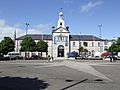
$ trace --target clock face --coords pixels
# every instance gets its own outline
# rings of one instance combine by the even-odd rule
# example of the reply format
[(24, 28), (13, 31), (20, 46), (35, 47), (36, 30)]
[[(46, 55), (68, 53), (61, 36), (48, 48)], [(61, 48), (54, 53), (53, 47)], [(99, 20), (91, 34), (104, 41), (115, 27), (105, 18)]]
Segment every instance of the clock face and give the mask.
[(60, 29), (60, 32), (64, 31), (62, 30), (64, 29)]

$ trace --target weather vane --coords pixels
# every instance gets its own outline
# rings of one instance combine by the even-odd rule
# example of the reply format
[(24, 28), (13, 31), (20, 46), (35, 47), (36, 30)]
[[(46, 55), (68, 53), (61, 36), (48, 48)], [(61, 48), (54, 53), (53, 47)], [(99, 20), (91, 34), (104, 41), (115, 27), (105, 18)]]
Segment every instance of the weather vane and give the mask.
[(63, 9), (64, 8), (60, 8), (61, 12)]

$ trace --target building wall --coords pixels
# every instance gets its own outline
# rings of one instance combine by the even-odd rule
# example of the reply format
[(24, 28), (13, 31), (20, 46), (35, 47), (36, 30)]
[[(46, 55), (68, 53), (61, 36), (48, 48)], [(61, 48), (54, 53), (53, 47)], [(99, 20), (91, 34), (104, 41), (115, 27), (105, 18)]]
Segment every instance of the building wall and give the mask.
[[(71, 43), (71, 53), (73, 51), (80, 52), (78, 51), (80, 43), (79, 45), (80, 42), (82, 47), (87, 49), (88, 51), (92, 52), (94, 50), (96, 52), (103, 52), (104, 50), (104, 41), (73, 41), (69, 42)], [(88, 46), (84, 46), (84, 42), (87, 42), (88, 44)], [(98, 44), (99, 42), (100, 44), (101, 45)]]
[[(80, 42), (82, 47), (86, 48), (88, 51), (92, 52), (94, 50), (96, 52), (101, 52), (101, 54), (104, 50), (106, 45), (104, 45), (104, 41), (70, 41), (70, 45), (69, 47), (69, 43), (68, 42), (68, 46), (65, 46), (65, 42), (61, 41), (62, 42), (57, 42), (57, 44), (54, 44), (54, 40), (54, 37), (53, 40), (53, 41), (51, 40), (43, 40), (48, 43), (48, 55), (55, 57), (58, 57), (58, 47), (59, 45), (63, 45), (64, 47), (64, 57), (67, 57), (67, 54), (69, 51), (70, 50), (70, 52), (77, 51), (75, 52), (80, 52), (78, 51), (79, 47), (80, 44), (78, 43)], [(16, 44), (15, 49), (16, 52), (20, 51), (21, 45), (20, 47), (20, 42), (21, 44), (22, 40), (16, 40)], [(85, 47), (84, 44), (84, 42), (87, 42), (88, 44), (89, 45)], [(109, 47), (111, 43), (110, 41), (108, 44), (107, 42), (107, 47)], [(52, 36), (55, 37), (57, 35), (57, 36), (61, 34), (52, 34), (54, 35)], [(69, 39), (69, 34), (63, 34), (61, 35), (68, 36)], [(39, 40), (35, 40), (36, 44)], [(100, 47), (98, 43), (101, 43), (101, 45)], [(42, 54), (45, 56), (47, 55)], [(67, 41), (69, 42), (69, 40)], [(70, 47), (70, 49), (68, 48)]]

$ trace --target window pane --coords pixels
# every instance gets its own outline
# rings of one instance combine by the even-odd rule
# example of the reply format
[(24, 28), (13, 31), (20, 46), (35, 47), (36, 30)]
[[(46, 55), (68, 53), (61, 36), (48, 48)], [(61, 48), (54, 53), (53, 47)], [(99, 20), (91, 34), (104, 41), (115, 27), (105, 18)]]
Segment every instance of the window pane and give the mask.
[(73, 46), (75, 46), (75, 42), (73, 42)]
[(94, 42), (92, 42), (92, 47), (94, 47)]
[(89, 45), (87, 44), (89, 43), (85, 42), (82, 44), (86, 47)]

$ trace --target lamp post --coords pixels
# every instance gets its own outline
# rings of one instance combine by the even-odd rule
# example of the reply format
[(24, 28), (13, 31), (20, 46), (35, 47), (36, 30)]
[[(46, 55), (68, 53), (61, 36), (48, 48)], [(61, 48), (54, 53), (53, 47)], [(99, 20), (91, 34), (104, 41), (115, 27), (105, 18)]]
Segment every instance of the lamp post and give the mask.
[[(25, 23), (26, 27), (26, 33), (25, 37), (27, 37), (27, 33), (29, 24), (27, 23)], [(25, 60), (26, 58), (26, 52), (28, 49), (28, 47), (26, 51), (25, 49)], [(29, 56), (28, 57), (29, 59)]]
[(27, 35), (27, 34), (29, 23), (25, 23), (26, 27), (26, 37)]
[[(100, 24), (99, 26), (98, 24), (99, 32), (100, 36), (99, 36), (101, 40), (102, 35), (101, 37), (101, 32), (102, 24)], [(100, 54), (102, 52), (101, 41), (100, 42)]]
[(80, 39), (81, 31), (79, 34), (79, 57), (80, 55), (80, 45), (81, 47)]
[(99, 26), (98, 24), (99, 32), (100, 36), (99, 36), (101, 39), (101, 32), (102, 24), (100, 24)]
[(53, 27), (52, 25), (52, 41), (51, 45), (52, 43), (51, 50), (51, 60), (52, 60), (54, 56), (53, 55), (54, 49), (53, 48), (54, 40), (53, 33), (55, 29), (54, 25)]

